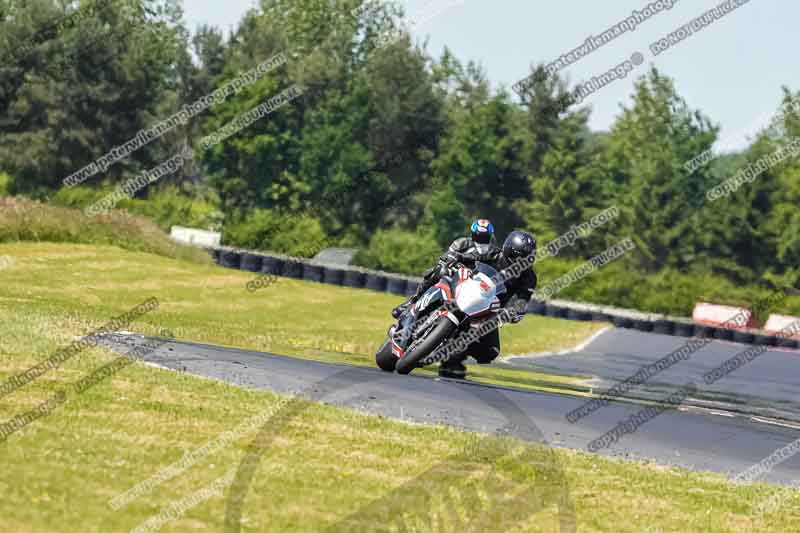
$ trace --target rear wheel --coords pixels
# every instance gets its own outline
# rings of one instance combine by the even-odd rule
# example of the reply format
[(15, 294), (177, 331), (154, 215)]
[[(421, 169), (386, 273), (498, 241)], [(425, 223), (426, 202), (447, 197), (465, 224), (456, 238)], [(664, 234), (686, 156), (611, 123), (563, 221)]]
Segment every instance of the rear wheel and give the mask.
[(430, 333), (409, 352), (405, 353), (401, 358), (396, 361), (396, 371), (400, 374), (408, 374), (415, 368), (417, 368), (419, 362), (431, 353), (458, 328), (448, 317), (440, 317)]
[(391, 339), (387, 337), (383, 344), (376, 353), (376, 363), (379, 368), (387, 372), (394, 372), (397, 360), (397, 359), (392, 352), (392, 344)]

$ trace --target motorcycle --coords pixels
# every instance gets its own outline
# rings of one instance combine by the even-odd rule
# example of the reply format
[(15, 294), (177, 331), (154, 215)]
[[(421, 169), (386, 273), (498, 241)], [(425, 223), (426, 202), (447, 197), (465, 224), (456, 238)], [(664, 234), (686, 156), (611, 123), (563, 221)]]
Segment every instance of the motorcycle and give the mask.
[(490, 320), (496, 320), (501, 304), (499, 297), (506, 292), (505, 284), (495, 268), (477, 261), (472, 269), (460, 262), (449, 269), (449, 275), (444, 276), (400, 316), (396, 323), (390, 327), (387, 338), (376, 354), (376, 364), (384, 371), (408, 374), (414, 369), (436, 362), (428, 357), (442, 347), (444, 353), (464, 350), (469, 343), (463, 339), (478, 339), (482, 327), (491, 327)]

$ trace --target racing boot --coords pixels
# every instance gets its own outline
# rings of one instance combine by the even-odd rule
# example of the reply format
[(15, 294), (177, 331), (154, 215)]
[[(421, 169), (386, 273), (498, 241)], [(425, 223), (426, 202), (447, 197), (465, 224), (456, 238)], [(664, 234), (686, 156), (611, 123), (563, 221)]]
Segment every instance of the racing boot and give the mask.
[(446, 361), (441, 363), (438, 370), (438, 375), (441, 377), (456, 379), (466, 379), (467, 370), (461, 358), (451, 358)]
[(395, 319), (399, 319), (405, 312), (414, 302), (416, 295), (401, 304), (392, 310), (391, 314)]
[(419, 285), (415, 294), (407, 300), (392, 310), (391, 314), (395, 319), (399, 319), (406, 311), (410, 307), (414, 304), (421, 294), (423, 294), (429, 287), (424, 282)]

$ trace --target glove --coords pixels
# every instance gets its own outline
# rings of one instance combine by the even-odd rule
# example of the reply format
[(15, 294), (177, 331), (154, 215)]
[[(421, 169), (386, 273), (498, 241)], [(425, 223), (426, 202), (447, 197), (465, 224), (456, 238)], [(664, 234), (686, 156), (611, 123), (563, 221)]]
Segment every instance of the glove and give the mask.
[(510, 316), (509, 323), (514, 324), (521, 322), (524, 317), (524, 314), (519, 313), (514, 310), (512, 310), (509, 314)]
[(440, 276), (444, 276), (448, 275), (451, 268), (460, 261), (460, 254), (458, 252), (454, 252), (450, 251), (440, 257), (437, 265), (437, 269)]
[(456, 263), (460, 262), (462, 254), (454, 251), (448, 251), (447, 253), (441, 256), (439, 260), (440, 264), (451, 266)]
[(526, 313), (527, 304), (523, 301), (518, 301), (513, 303), (508, 307), (506, 309), (508, 317), (508, 322), (514, 324), (519, 323), (524, 317)]

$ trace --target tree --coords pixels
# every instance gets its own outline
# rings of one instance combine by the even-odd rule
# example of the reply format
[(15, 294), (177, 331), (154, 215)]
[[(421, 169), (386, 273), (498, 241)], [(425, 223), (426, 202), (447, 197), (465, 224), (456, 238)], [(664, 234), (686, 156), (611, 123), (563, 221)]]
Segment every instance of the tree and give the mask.
[[(188, 32), (182, 31), (181, 36), (187, 43), (186, 47), (181, 48), (176, 67), (179, 80), (177, 99), (183, 102), (195, 102), (217, 90), (217, 82), (223, 78), (229, 51), (221, 31), (213, 26), (201, 25), (191, 39), (191, 49), (190, 49)], [(184, 137), (179, 142), (191, 147), (202, 134), (202, 124), (206, 117), (202, 114), (190, 119), (186, 125), (180, 126)], [(182, 181), (197, 176), (200, 172), (200, 157), (186, 162), (181, 169), (181, 175), (178, 179)], [(195, 187), (203, 184), (187, 182), (184, 185)]]
[(464, 113), (452, 114), (452, 122), (442, 141), (439, 153), (431, 165), (431, 170), (439, 187), (447, 185), (463, 207), (464, 219), (485, 218), (492, 220), (498, 232), (506, 234), (521, 224), (520, 217), (510, 208), (514, 202), (528, 197), (529, 193), (526, 173), (529, 139), (515, 107), (508, 99), (508, 95), (502, 93), (492, 97), (485, 102), (473, 102)]
[(425, 187), (426, 169), (443, 127), (440, 102), (426, 69), (427, 57), (403, 32), (388, 40), (381, 35), (391, 34), (394, 12), (381, 4), (355, 14), (349, 7), (357, 3), (334, 4), (312, 0), (264, 2), (264, 15), (250, 14), (237, 32), (232, 49), (232, 65), (241, 65), (246, 57), (265, 57), (283, 50), (292, 58), (288, 67), (249, 87), (245, 92), (220, 107), (204, 129), (209, 133), (267, 97), (294, 83), (304, 87), (304, 97), (252, 125), (213, 149), (205, 159), (229, 212), (257, 207), (302, 210), (314, 208), (330, 233), (351, 235), (364, 242), (377, 227), (393, 225), (408, 215), (414, 196)]
[(689, 173), (683, 164), (711, 147), (716, 138), (717, 128), (698, 112), (692, 111), (677, 93), (672, 81), (654, 68), (636, 82), (632, 107), (622, 108), (622, 114), (613, 125), (609, 141), (609, 155), (615, 175), (609, 176), (617, 190), (616, 197), (621, 205), (620, 236), (630, 236), (638, 245), (636, 257), (641, 268), (652, 272), (665, 267), (685, 268), (710, 252), (707, 219), (702, 216), (705, 193), (713, 184), (708, 167), (703, 167)]
[[(526, 113), (526, 124), (532, 140), (528, 163), (530, 201), (516, 203), (525, 220), (526, 227), (534, 232), (542, 244), (569, 231), (573, 226), (587, 221), (598, 212), (608, 207), (614, 194), (604, 186), (608, 178), (607, 167), (597, 161), (604, 152), (605, 144), (592, 137), (588, 127), (589, 109), (569, 109), (570, 95), (565, 81), (557, 76), (548, 76), (541, 65), (533, 69), (528, 87), (521, 97)], [(561, 252), (565, 255), (587, 255), (599, 246), (592, 243), (605, 240), (598, 235), (577, 241), (574, 246)]]
[[(12, 193), (25, 192), (42, 195), (59, 186), (62, 179), (134, 137), (164, 111), (165, 103), (172, 102), (176, 83), (172, 71), (182, 45), (179, 33), (180, 10), (173, 0), (85, 0), (75, 7), (62, 9), (59, 2), (35, 2), (29, 15), (6, 23), (15, 34), (20, 34), (15, 60), (0, 63), (0, 107), (3, 111), (0, 123), (0, 160), (13, 177)], [(100, 174), (102, 178), (115, 178), (158, 164), (170, 150), (153, 143)], [(6, 9), (17, 9), (18, 1), (6, 2)], [(30, 33), (32, 26), (41, 28)]]
[(760, 205), (765, 210), (759, 210), (754, 216), (758, 231), (768, 245), (756, 259), (755, 267), (762, 271), (777, 285), (787, 285), (797, 287), (800, 283), (800, 213), (798, 206), (800, 202), (800, 160), (797, 156), (798, 139), (800, 139), (800, 113), (792, 103), (796, 100), (800, 101), (800, 93), (793, 95), (788, 89), (784, 89), (784, 97), (780, 112), (775, 115), (783, 117), (781, 126), (776, 133), (762, 132), (748, 152), (748, 158), (752, 161), (757, 161), (765, 156), (786, 153), (789, 157), (766, 171), (753, 182), (768, 197), (763, 199)]

